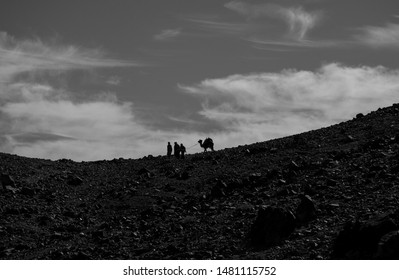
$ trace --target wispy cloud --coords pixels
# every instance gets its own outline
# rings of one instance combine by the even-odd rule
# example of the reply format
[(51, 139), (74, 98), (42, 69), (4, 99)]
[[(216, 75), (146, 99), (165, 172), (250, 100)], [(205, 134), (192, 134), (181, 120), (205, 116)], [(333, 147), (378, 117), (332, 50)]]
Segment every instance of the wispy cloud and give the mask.
[(121, 84), (122, 80), (121, 77), (117, 76), (112, 76), (108, 78), (106, 82), (108, 84), (113, 86), (117, 86)]
[(158, 34), (154, 35), (154, 40), (161, 41), (166, 41), (171, 40), (181, 35), (182, 33), (180, 28), (178, 29), (167, 29), (163, 30)]
[(189, 21), (196, 24), (202, 28), (207, 30), (211, 30), (215, 32), (220, 33), (232, 35), (237, 35), (241, 36), (250, 31), (253, 27), (253, 25), (247, 23), (243, 23), (225, 22), (218, 18), (210, 18), (205, 16), (203, 17), (185, 17), (185, 20)]
[(285, 70), (279, 73), (264, 73), (244, 75), (234, 75), (218, 79), (207, 79), (195, 85), (184, 86), (180, 85), (182, 91), (202, 99), (202, 115), (211, 122), (216, 122), (226, 130), (220, 132), (220, 139), (225, 139), (223, 145), (230, 146), (284, 136), (330, 125), (341, 121), (350, 119), (360, 112), (366, 113), (379, 107), (388, 106), (399, 100), (399, 70), (391, 70), (381, 67), (348, 67), (333, 63), (325, 65), (316, 71)]
[(107, 58), (104, 53), (98, 49), (91, 49), (81, 48), (70, 45), (64, 45), (46, 44), (38, 39), (34, 40), (18, 40), (4, 32), (0, 32), (0, 83), (16, 74), (28, 71), (49, 70), (89, 69), (103, 67), (123, 67), (142, 66), (145, 64), (135, 61), (130, 61)]
[(311, 13), (306, 11), (301, 7), (297, 8), (284, 8), (280, 9), (281, 16), (284, 18), (289, 27), (289, 36), (294, 39), (300, 41), (305, 40), (308, 32), (315, 27), (320, 20), (321, 16), (321, 12), (315, 12)]
[(361, 33), (355, 37), (360, 43), (376, 48), (399, 48), (399, 24), (389, 23), (384, 26), (367, 26), (360, 29)]
[(310, 30), (316, 27), (317, 23), (319, 23), (322, 17), (322, 11), (313, 11), (311, 12), (307, 11), (302, 7), (285, 7), (274, 4), (252, 4), (237, 0), (225, 4), (225, 7), (245, 16), (250, 19), (255, 19), (265, 17), (280, 19), (286, 23), (288, 27), (288, 32), (285, 36), (289, 39), (297, 41), (302, 41), (307, 39), (307, 35)]

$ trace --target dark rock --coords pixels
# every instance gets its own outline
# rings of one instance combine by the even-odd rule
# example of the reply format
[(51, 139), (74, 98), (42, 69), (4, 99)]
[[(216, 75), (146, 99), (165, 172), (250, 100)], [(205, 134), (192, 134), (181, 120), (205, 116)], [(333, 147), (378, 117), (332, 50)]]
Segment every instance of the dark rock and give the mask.
[(166, 184), (164, 188), (165, 191), (168, 192), (172, 192), (176, 190), (177, 189), (169, 184)]
[(73, 186), (78, 186), (82, 184), (83, 182), (83, 181), (80, 177), (76, 176), (69, 176), (67, 180), (67, 184)]
[(186, 180), (190, 178), (190, 176), (188, 172), (187, 171), (183, 171), (183, 172), (179, 174), (178, 179), (181, 180)]
[(63, 216), (71, 218), (75, 218), (79, 216), (79, 215), (74, 212), (70, 210), (67, 210), (62, 213), (63, 215)]
[(294, 231), (296, 223), (296, 219), (294, 215), (291, 211), (286, 210), (282, 208), (273, 207), (261, 208), (258, 212), (256, 219), (252, 226), (250, 231), (249, 236), (250, 245), (256, 249), (260, 249), (259, 250), (268, 248), (278, 244), (285, 239)]
[(356, 141), (356, 140), (353, 136), (349, 135), (345, 135), (343, 140), (340, 142), (345, 143), (350, 143)]
[(304, 224), (312, 220), (316, 217), (316, 208), (314, 203), (312, 199), (309, 195), (303, 195), (301, 199), (301, 201), (296, 210), (296, 216), (298, 224)]
[(16, 187), (15, 182), (11, 176), (7, 174), (1, 174), (0, 177), (0, 181), (2, 185), (3, 189), (4, 189), (8, 186), (13, 187), (11, 188), (15, 188)]
[(91, 258), (89, 254), (81, 251), (76, 253), (75, 253), (71, 255), (71, 259), (74, 260), (90, 260)]
[(214, 185), (216, 186), (212, 187), (211, 192), (210, 194), (212, 198), (220, 198), (224, 196), (225, 196), (225, 192), (224, 192), (223, 188), (222, 188), (218, 185)]
[(356, 115), (356, 119), (359, 119), (364, 117), (365, 116), (361, 113), (359, 113)]
[(7, 207), (4, 209), (4, 213), (6, 214), (13, 215), (17, 215), (21, 214), (21, 213), (20, 209), (14, 208), (16, 207)]
[(38, 216), (37, 221), (39, 226), (49, 226), (50, 224), (53, 220), (51, 217), (44, 215), (39, 217)]
[(398, 260), (399, 258), (399, 231), (392, 231), (383, 236), (380, 241), (378, 245), (378, 248), (376, 256), (377, 259), (385, 259)]
[(138, 171), (138, 175), (146, 175), (151, 174), (151, 171), (146, 168), (142, 168)]
[(378, 244), (382, 236), (392, 231), (397, 230), (397, 226), (393, 220), (387, 216), (382, 217), (378, 217), (365, 222), (356, 221), (346, 223), (343, 230), (339, 234), (334, 243), (333, 247), (332, 258), (335, 259), (371, 259), (377, 254)]
[(34, 196), (36, 194), (36, 190), (31, 188), (25, 187), (24, 186), (21, 190), (21, 194), (28, 196)]
[(327, 186), (336, 186), (338, 183), (336, 180), (329, 178), (327, 178), (326, 182)]

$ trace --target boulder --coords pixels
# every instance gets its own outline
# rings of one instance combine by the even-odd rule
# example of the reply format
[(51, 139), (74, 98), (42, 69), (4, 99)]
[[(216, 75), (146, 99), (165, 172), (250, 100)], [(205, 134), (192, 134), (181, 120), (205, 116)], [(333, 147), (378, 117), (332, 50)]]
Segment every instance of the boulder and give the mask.
[(376, 259), (383, 259), (398, 260), (399, 258), (399, 231), (391, 231), (383, 236), (380, 240), (380, 241), (378, 245), (378, 249), (376, 255)]
[(9, 186), (13, 188), (17, 187), (15, 186), (15, 182), (11, 176), (7, 174), (1, 174), (0, 177), (0, 181), (2, 185), (3, 189), (6, 189), (7, 186)]
[(308, 223), (309, 221), (313, 220), (316, 216), (316, 207), (314, 202), (310, 196), (308, 195), (303, 195), (301, 199), (301, 201), (296, 210), (295, 215), (296, 213), (297, 222), (299, 225)]
[(397, 230), (397, 226), (393, 220), (388, 216), (381, 216), (361, 223), (359, 220), (346, 223), (343, 230), (338, 235), (333, 245), (332, 259), (370, 259), (375, 258), (381, 237), (392, 231)]
[(279, 244), (285, 239), (294, 231), (296, 223), (296, 218), (292, 212), (282, 208), (272, 207), (268, 206), (268, 207), (261, 208), (258, 212), (255, 222), (253, 224), (249, 234), (249, 239), (250, 245), (256, 249), (260, 250), (268, 248)]

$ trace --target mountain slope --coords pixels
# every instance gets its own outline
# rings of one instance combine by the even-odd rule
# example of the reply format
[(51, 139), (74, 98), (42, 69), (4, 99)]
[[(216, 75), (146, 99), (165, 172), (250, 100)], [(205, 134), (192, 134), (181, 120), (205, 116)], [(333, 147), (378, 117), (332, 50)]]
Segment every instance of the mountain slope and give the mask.
[[(340, 246), (336, 241), (346, 222), (352, 220), (369, 221), (382, 215), (391, 217), (394, 224), (398, 224), (399, 179), (396, 174), (399, 170), (399, 104), (391, 106), (337, 125), (275, 140), (211, 152), (188, 155), (184, 160), (164, 157), (146, 157), (138, 160), (126, 159), (79, 163), (68, 160), (53, 161), (0, 154), (0, 171), (12, 177), (12, 182), (3, 175), (3, 187), (0, 191), (0, 258), (5, 259), (255, 259), (261, 258), (279, 259), (374, 258), (375, 255), (352, 250), (350, 254), (335, 254)], [(279, 231), (280, 221), (264, 209), (278, 209), (293, 216), (292, 228), (286, 233)], [(272, 216), (272, 220), (263, 220), (261, 212)], [(261, 236), (269, 236), (265, 244)], [(273, 233), (277, 237), (271, 241)], [(255, 236), (260, 236), (261, 242)]]

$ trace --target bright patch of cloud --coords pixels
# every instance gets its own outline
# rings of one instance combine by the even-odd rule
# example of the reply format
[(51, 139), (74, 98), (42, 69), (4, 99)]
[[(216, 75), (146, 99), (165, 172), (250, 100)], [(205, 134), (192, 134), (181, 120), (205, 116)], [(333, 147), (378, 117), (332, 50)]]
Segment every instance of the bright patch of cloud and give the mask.
[(399, 48), (399, 24), (388, 23), (387, 25), (382, 27), (374, 26), (367, 26), (361, 29), (362, 33), (356, 37), (361, 43), (377, 48), (383, 47), (394, 48)]
[(245, 16), (251, 19), (254, 19), (262, 17), (278, 18), (284, 20), (289, 29), (288, 37), (291, 39), (300, 41), (305, 40), (308, 32), (315, 27), (322, 17), (322, 13), (320, 11), (310, 12), (306, 11), (301, 7), (284, 7), (273, 4), (252, 4), (236, 0), (226, 4), (225, 7)]
[(181, 35), (181, 30), (179, 29), (164, 29), (166, 30), (162, 30), (159, 34), (154, 35), (154, 39), (158, 41), (165, 41), (173, 39)]
[(180, 86), (181, 90), (203, 100), (201, 114), (212, 122), (216, 122), (227, 130), (221, 133), (219, 138), (225, 141), (222, 145), (227, 147), (289, 135), (322, 127), (350, 119), (359, 112), (367, 113), (379, 107), (387, 106), (399, 101), (399, 70), (391, 70), (381, 67), (347, 67), (333, 63), (324, 66), (314, 72), (309, 71), (287, 70), (277, 73), (264, 73), (244, 75), (234, 75), (218, 79), (207, 79), (196, 85), (188, 86)]
[(106, 82), (108, 84), (113, 86), (117, 86), (121, 84), (122, 79), (120, 77), (116, 76), (112, 76), (111, 78), (110, 76)]

